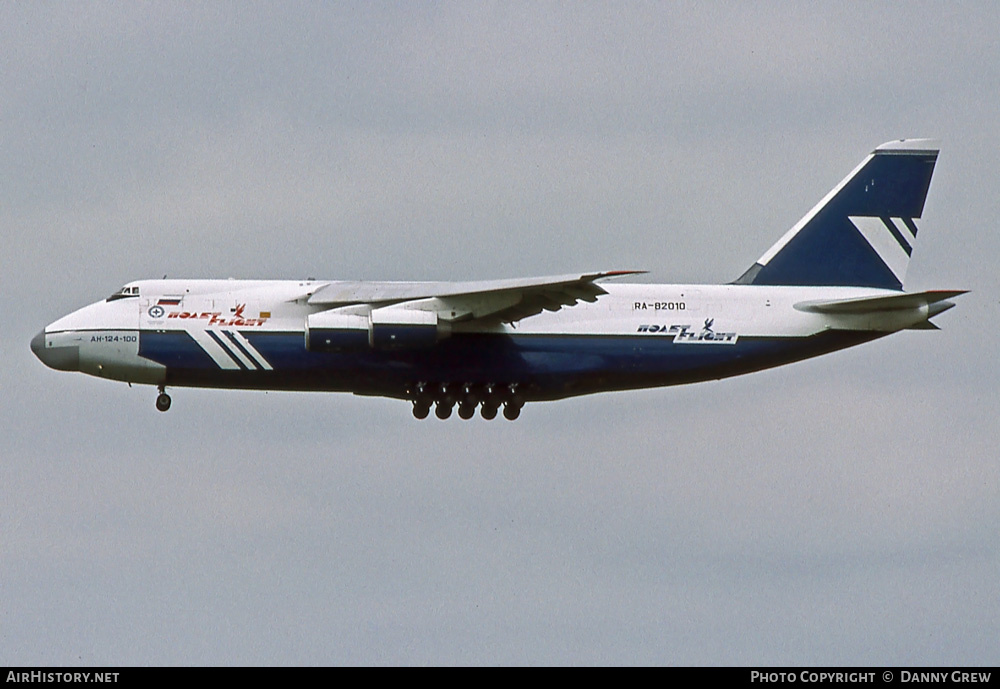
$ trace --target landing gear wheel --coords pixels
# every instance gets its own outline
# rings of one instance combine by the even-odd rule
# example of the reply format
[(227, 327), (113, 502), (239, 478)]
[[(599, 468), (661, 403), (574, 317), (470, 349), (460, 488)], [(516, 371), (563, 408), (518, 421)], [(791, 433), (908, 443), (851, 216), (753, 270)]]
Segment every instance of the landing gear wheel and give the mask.
[(504, 407), (503, 414), (506, 419), (512, 421), (517, 419), (520, 415), (521, 407), (516, 405), (510, 404), (506, 404)]
[(160, 392), (156, 399), (156, 408), (161, 412), (165, 412), (170, 409), (171, 403), (171, 397), (164, 392)]
[(448, 404), (441, 403), (437, 403), (435, 407), (435, 414), (438, 418), (443, 420), (447, 419), (451, 416), (452, 410), (452, 406)]
[(475, 405), (458, 405), (458, 414), (461, 419), (465, 420), (469, 420), (474, 416), (475, 412)]
[(483, 405), (480, 410), (482, 418), (486, 420), (493, 420), (497, 415), (499, 409), (495, 406), (491, 406)]
[(418, 404), (415, 403), (413, 406), (413, 413), (414, 417), (421, 420), (426, 418), (429, 414), (430, 410), (430, 405)]

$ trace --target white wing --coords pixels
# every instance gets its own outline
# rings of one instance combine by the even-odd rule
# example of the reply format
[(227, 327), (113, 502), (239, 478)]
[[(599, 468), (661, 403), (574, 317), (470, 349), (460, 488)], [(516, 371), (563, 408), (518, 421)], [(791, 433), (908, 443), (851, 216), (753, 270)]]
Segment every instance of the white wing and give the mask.
[(600, 280), (641, 273), (646, 271), (606, 271), (585, 274), (470, 282), (333, 282), (319, 289), (309, 297), (308, 303), (336, 309), (354, 306), (365, 306), (375, 309), (391, 306), (411, 310), (435, 312), (440, 321), (455, 322), (480, 319), (498, 322), (512, 322), (546, 311), (555, 311), (582, 301), (593, 302), (607, 292), (596, 283)]

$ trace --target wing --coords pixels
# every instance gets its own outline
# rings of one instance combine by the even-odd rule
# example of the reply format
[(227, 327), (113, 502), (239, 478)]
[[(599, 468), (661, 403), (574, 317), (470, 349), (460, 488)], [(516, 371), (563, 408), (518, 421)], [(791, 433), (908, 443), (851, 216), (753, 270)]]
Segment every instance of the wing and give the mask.
[(415, 311), (434, 312), (439, 320), (449, 322), (480, 320), (497, 323), (515, 321), (547, 311), (553, 312), (576, 304), (580, 301), (593, 302), (606, 292), (597, 282), (601, 280), (642, 273), (646, 271), (607, 271), (592, 273), (504, 280), (463, 282), (333, 282), (319, 289), (309, 297), (308, 303), (335, 309), (360, 306), (375, 310), (389, 307)]

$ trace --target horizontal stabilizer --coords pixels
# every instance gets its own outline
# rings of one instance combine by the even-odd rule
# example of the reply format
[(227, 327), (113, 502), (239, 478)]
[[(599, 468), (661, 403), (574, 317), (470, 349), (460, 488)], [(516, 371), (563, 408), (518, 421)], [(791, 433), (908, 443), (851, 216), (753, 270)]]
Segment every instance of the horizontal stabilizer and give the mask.
[[(917, 293), (901, 293), (896, 295), (835, 300), (798, 302), (793, 307), (801, 311), (830, 314), (861, 314), (884, 311), (907, 310), (915, 309), (934, 304), (965, 294), (967, 290), (948, 291), (944, 290), (936, 290)], [(947, 309), (950, 305), (934, 313), (935, 314)]]
[(964, 294), (966, 291), (947, 291), (940, 290), (917, 293), (899, 293), (895, 295), (834, 300), (799, 302), (793, 307), (800, 311), (822, 314), (828, 318), (827, 327), (833, 330), (891, 332), (907, 329), (938, 329), (928, 320), (954, 306), (948, 299)]

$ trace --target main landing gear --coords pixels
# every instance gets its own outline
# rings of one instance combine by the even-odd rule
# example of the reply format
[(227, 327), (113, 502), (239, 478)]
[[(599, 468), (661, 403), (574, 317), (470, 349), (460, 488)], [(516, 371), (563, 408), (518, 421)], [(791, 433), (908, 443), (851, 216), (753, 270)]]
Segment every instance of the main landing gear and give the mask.
[(413, 405), (412, 411), (415, 418), (424, 419), (428, 417), (433, 406), (436, 417), (443, 420), (450, 417), (456, 404), (459, 417), (464, 420), (472, 419), (478, 405), (482, 419), (489, 420), (495, 419), (502, 405), (504, 418), (513, 421), (519, 417), (524, 400), (517, 390), (517, 384), (510, 384), (505, 386), (493, 384), (479, 385), (470, 383), (460, 384), (434, 384), (422, 382), (411, 387), (408, 392)]
[(164, 386), (158, 386), (159, 393), (155, 402), (157, 410), (161, 412), (166, 412), (171, 407), (171, 398), (165, 391)]

